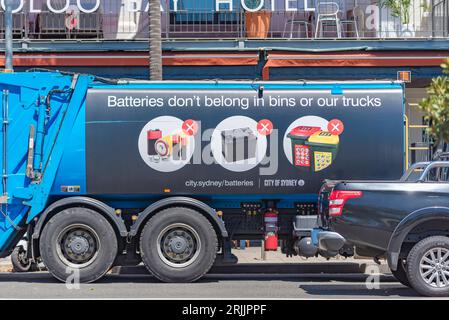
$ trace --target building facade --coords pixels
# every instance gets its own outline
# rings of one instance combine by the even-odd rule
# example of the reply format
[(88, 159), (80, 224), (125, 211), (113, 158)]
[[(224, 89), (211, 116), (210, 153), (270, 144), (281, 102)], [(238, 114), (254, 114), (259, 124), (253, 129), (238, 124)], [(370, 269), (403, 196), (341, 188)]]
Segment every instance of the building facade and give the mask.
[[(223, 79), (316, 80), (397, 79), (399, 71), (407, 71), (411, 77), (407, 87), (407, 110), (409, 129), (409, 155), (412, 160), (426, 159), (428, 142), (417, 104), (425, 95), (425, 89), (432, 77), (441, 74), (440, 64), (449, 54), (449, 0), (393, 0), (386, 2), (382, 0), (161, 0), (161, 19), (163, 46), (163, 73), (165, 79)], [(107, 77), (148, 78), (149, 73), (148, 22), (148, 0), (14, 0), (14, 69), (45, 68), (83, 72)], [(4, 34), (4, 13), (0, 11), (0, 36)]]

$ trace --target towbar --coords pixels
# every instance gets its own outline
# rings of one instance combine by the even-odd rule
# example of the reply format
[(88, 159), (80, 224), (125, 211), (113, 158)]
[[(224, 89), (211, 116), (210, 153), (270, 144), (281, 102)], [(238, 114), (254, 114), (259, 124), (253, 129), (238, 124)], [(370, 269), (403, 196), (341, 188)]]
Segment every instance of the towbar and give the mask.
[(318, 228), (314, 228), (312, 231), (312, 241), (314, 245), (323, 251), (330, 252), (338, 252), (344, 245), (346, 241), (344, 237), (337, 233)]

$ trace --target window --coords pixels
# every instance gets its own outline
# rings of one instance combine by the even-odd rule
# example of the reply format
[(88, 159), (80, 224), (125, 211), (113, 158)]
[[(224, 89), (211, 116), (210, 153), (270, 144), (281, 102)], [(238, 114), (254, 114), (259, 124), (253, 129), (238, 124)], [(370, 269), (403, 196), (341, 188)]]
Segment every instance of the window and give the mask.
[(431, 168), (427, 174), (424, 181), (427, 182), (441, 183), (445, 183), (449, 182), (449, 167), (447, 166), (436, 166), (438, 167)]
[(233, 0), (233, 11), (229, 11), (229, 6), (224, 4), (220, 5), (220, 11), (215, 11), (215, 1), (205, 0), (177, 0), (177, 10), (174, 11), (175, 6), (173, 0), (170, 0), (170, 20), (171, 24), (230, 24), (239, 22), (240, 10), (240, 2), (236, 0)]

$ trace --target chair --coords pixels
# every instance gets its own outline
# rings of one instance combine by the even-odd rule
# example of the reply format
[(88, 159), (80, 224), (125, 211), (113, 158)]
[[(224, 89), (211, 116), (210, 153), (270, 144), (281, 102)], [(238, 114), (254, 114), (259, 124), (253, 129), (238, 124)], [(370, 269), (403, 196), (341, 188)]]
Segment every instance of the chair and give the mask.
[(348, 26), (349, 27), (351, 24), (353, 27), (353, 31), (351, 31), (355, 34), (356, 38), (359, 38), (358, 23), (358, 21), (356, 13), (355, 12), (356, 8), (355, 6), (352, 10), (348, 11), (348, 14), (346, 20), (341, 20), (340, 22), (342, 26), (346, 26), (346, 30), (345, 32), (347, 37), (349, 32)]
[[(286, 38), (287, 29), (289, 29), (289, 38), (293, 38), (294, 27), (297, 26), (297, 30), (298, 38), (300, 38), (301, 32), (302, 27), (304, 27), (304, 30), (306, 38), (309, 38), (309, 27), (310, 23), (308, 22), (308, 18), (305, 13), (306, 12), (294, 12), (292, 18), (287, 20), (284, 26), (284, 29), (282, 35), (283, 38)], [(299, 16), (297, 15), (302, 14)]]
[(76, 23), (71, 29), (67, 26), (70, 16), (66, 13), (41, 12), (38, 16), (38, 27), (39, 37), (64, 38), (99, 38), (103, 35), (101, 15), (101, 12), (89, 13), (80, 13), (76, 14)]
[(68, 34), (66, 29), (65, 22), (66, 14), (56, 14), (52, 12), (40, 12), (38, 15), (38, 32), (40, 38), (44, 36), (50, 36), (53, 38), (68, 38)]
[(77, 37), (91, 37), (102, 38), (102, 23), (101, 16), (102, 18), (101, 12), (95, 12), (93, 13), (79, 13), (78, 18), (78, 25), (76, 29), (71, 33)]
[(317, 16), (316, 20), (315, 37), (316, 39), (318, 36), (318, 31), (321, 39), (323, 36), (323, 29), (324, 25), (329, 25), (335, 24), (337, 32), (337, 37), (341, 38), (342, 33), (341, 32), (341, 22), (340, 17), (341, 13), (339, 4), (337, 2), (317, 0), (316, 2), (315, 11)]
[[(24, 14), (20, 13), (15, 13), (11, 16), (13, 17), (12, 33), (14, 38), (22, 38), (25, 32), (25, 18)], [(5, 27), (4, 22), (5, 16), (5, 12), (0, 10), (0, 35), (3, 39), (5, 32)]]

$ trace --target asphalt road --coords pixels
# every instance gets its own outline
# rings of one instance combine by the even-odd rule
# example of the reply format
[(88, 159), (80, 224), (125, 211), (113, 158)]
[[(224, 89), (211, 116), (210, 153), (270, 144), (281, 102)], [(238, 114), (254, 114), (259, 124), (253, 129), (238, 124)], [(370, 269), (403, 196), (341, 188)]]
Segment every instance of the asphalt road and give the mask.
[(116, 299), (169, 298), (203, 298), (207, 299), (220, 298), (278, 298), (311, 299), (341, 298), (346, 299), (362, 299), (407, 298), (416, 297), (415, 293), (410, 289), (396, 282), (392, 276), (386, 275), (380, 275), (379, 289), (368, 289), (365, 284), (368, 275), (362, 274), (336, 274), (332, 275), (318, 274), (279, 274), (275, 275), (259, 274), (210, 274), (196, 283), (184, 284), (173, 284), (161, 283), (149, 275), (140, 274), (130, 275), (119, 275), (109, 274), (95, 284), (81, 284), (79, 289), (67, 289), (65, 285), (54, 280), (51, 275), (45, 272), (24, 274), (8, 273), (0, 273), (0, 298), (38, 298), (77, 299), (81, 298), (90, 299), (101, 299), (105, 298)]

